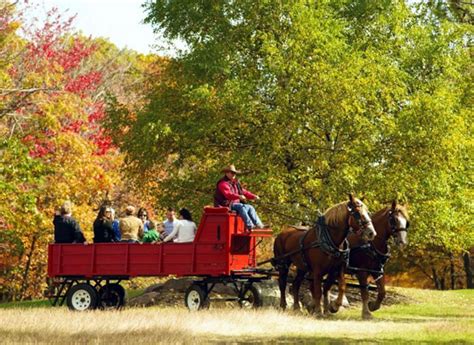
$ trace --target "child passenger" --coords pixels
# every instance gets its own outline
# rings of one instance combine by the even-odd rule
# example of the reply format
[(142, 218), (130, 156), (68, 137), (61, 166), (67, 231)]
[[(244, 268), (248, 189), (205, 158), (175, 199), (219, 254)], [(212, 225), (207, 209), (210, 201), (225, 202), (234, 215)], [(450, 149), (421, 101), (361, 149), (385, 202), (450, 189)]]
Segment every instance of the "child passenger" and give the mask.
[(160, 239), (160, 234), (157, 230), (154, 222), (150, 220), (148, 222), (148, 231), (144, 234), (143, 239), (142, 238), (143, 243), (151, 243), (158, 242)]

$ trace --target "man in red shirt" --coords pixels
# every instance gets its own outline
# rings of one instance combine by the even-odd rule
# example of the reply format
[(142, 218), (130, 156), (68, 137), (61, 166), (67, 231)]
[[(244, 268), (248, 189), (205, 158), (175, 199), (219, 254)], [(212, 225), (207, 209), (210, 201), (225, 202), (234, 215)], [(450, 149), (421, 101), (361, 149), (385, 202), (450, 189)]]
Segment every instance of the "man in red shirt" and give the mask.
[(230, 210), (235, 211), (241, 216), (244, 221), (245, 225), (248, 230), (256, 228), (263, 228), (264, 226), (258, 216), (253, 206), (245, 203), (246, 200), (259, 200), (258, 196), (244, 189), (236, 177), (236, 174), (241, 172), (236, 170), (235, 165), (230, 165), (221, 171), (226, 175), (217, 182), (216, 189), (214, 196), (214, 205), (217, 207), (228, 207)]

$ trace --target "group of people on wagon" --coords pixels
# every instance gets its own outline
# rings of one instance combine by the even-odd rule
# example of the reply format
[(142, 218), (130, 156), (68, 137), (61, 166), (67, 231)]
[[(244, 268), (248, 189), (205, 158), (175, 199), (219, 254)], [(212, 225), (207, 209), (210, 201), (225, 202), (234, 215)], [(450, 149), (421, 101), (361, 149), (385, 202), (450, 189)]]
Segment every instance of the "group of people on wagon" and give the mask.
[[(193, 221), (190, 211), (185, 208), (179, 210), (179, 219), (176, 219), (174, 208), (168, 208), (165, 221), (158, 223), (150, 219), (146, 208), (140, 208), (135, 216), (135, 206), (127, 206), (124, 217), (116, 220), (114, 208), (104, 205), (99, 210), (97, 217), (93, 223), (94, 237), (94, 243), (126, 242), (133, 243), (188, 242), (193, 242), (197, 229), (196, 225)], [(214, 207), (226, 207), (231, 211), (235, 211), (243, 220), (247, 231), (266, 227), (261, 221), (256, 212), (254, 207), (245, 201), (250, 200), (258, 200), (259, 196), (252, 193), (242, 187), (236, 176), (239, 172), (234, 165), (229, 165), (222, 170), (224, 176), (217, 182), (214, 197)], [(87, 243), (78, 222), (72, 216), (72, 204), (66, 201), (55, 215), (53, 222), (55, 229), (54, 233), (55, 243)]]
[[(192, 242), (196, 233), (197, 228), (195, 223), (193, 222), (191, 213), (185, 207), (179, 211), (179, 219), (176, 218), (175, 210), (172, 208), (167, 209), (166, 219), (162, 222), (158, 223), (149, 219), (147, 210), (141, 207), (136, 215), (135, 212), (135, 206), (128, 206), (125, 210), (124, 217), (116, 220), (114, 209), (108, 206), (102, 206), (99, 210), (98, 214), (93, 224), (94, 243), (108, 243), (119, 242), (138, 243), (181, 242)], [(78, 222), (72, 215), (72, 208), (70, 202), (65, 202), (60, 209), (55, 215), (53, 222), (55, 230), (54, 235), (55, 243), (85, 243), (87, 242)]]

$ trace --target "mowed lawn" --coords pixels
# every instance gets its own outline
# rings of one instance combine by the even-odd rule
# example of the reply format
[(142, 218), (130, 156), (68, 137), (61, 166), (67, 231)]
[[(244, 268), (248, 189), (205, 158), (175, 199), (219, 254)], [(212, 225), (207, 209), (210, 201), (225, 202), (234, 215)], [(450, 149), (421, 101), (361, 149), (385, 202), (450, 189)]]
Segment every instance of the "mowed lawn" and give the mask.
[(474, 344), (474, 290), (440, 291), (409, 289), (396, 289), (397, 292), (411, 297), (412, 303), (384, 306), (374, 314), (374, 319), (370, 321), (361, 321), (359, 307), (342, 310), (337, 314), (324, 319), (316, 319), (309, 315), (291, 312), (282, 312), (275, 309), (241, 310), (237, 307), (233, 308), (219, 308), (192, 313), (183, 308), (129, 308), (119, 311), (72, 312), (65, 308), (51, 308), (40, 302), (0, 305), (0, 343), (82, 343), (86, 344), (103, 343), (135, 343), (139, 344), (158, 343), (183, 343), (190, 344), (215, 342), (242, 343), (280, 343), (285, 344), (300, 343), (337, 344), (341, 343), (376, 344), (426, 343)]

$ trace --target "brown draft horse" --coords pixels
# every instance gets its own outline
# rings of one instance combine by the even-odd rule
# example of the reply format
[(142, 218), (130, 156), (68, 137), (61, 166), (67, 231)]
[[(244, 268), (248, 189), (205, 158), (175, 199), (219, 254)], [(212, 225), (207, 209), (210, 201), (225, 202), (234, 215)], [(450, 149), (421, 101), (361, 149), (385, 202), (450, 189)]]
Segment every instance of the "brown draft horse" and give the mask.
[[(298, 273), (294, 283), (293, 291), (298, 292), (306, 272), (312, 272), (313, 282), (311, 291), (314, 302), (316, 315), (321, 316), (322, 280), (323, 276), (333, 271), (338, 272), (338, 280), (340, 292), (340, 296), (329, 305), (329, 301), (325, 298), (324, 305), (324, 313), (328, 313), (329, 307), (334, 312), (338, 310), (342, 303), (343, 293), (345, 289), (345, 283), (343, 269), (345, 263), (344, 254), (348, 254), (347, 250), (341, 249), (351, 227), (360, 232), (365, 239), (371, 240), (375, 237), (376, 233), (367, 208), (361, 201), (349, 194), (349, 202), (342, 202), (329, 208), (313, 227), (306, 231), (293, 229), (280, 233), (274, 241), (274, 258), (272, 262), (279, 272), (279, 285), (281, 298), (280, 305), (284, 310), (287, 306), (285, 293), (289, 269), (291, 264), (295, 264)], [(299, 310), (299, 298), (298, 293), (294, 294), (295, 301), (294, 308)]]
[[(409, 226), (409, 222), (408, 213), (405, 207), (399, 204), (394, 200), (391, 205), (384, 208), (372, 215), (372, 221), (376, 230), (377, 234), (372, 242), (367, 243), (357, 234), (350, 234), (348, 237), (350, 252), (349, 266), (346, 270), (346, 273), (355, 274), (358, 279), (360, 287), (362, 302), (362, 319), (372, 319), (371, 311), (378, 310), (386, 294), (385, 287), (385, 279), (383, 271), (384, 265), (390, 256), (388, 242), (393, 236), (397, 245), (402, 249), (407, 243), (407, 230)], [(369, 302), (368, 283), (369, 276), (372, 276), (376, 282), (378, 294), (375, 301)], [(323, 295), (326, 297), (330, 288), (337, 277), (332, 274), (326, 280), (323, 287)]]

